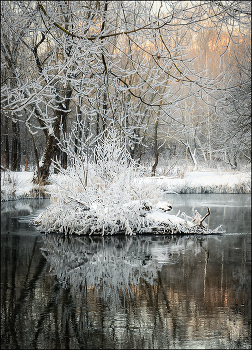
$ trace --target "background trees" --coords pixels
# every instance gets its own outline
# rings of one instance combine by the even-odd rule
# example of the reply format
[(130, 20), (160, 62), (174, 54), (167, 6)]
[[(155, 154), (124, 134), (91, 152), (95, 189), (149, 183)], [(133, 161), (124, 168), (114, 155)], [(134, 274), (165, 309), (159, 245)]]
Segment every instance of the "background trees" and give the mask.
[[(246, 98), (250, 82), (250, 23), (251, 11), (249, 2), (190, 2), (168, 1), (163, 2), (101, 1), (45, 1), (4, 1), (1, 5), (1, 39), (2, 131), (2, 166), (16, 170), (27, 161), (27, 151), (33, 147), (33, 159), (29, 154), (29, 160), (35, 165), (37, 157), (37, 176), (45, 181), (49, 175), (53, 160), (59, 159), (64, 169), (68, 163), (67, 154), (60, 145), (67, 139), (74, 121), (80, 126), (76, 140), (76, 152), (82, 139), (102, 134), (111, 124), (117, 128), (132, 156), (140, 162), (151, 160), (153, 175), (157, 167), (159, 153), (168, 154), (168, 157), (185, 158), (188, 153), (196, 166), (201, 159), (205, 162), (218, 158), (234, 164), (232, 157), (236, 156), (236, 162), (250, 160), (251, 147), (248, 138), (250, 130), (250, 101), (239, 105), (236, 90)], [(240, 60), (239, 50), (245, 52), (243, 61)]]
[(233, 88), (220, 100), (219, 107), (219, 115), (221, 119), (221, 127), (224, 133), (225, 147), (225, 153), (226, 161), (235, 169), (241, 159), (251, 159), (251, 54), (251, 46), (249, 41), (246, 45), (242, 44), (235, 48), (230, 56), (229, 66), (230, 72), (228, 75), (232, 82)]

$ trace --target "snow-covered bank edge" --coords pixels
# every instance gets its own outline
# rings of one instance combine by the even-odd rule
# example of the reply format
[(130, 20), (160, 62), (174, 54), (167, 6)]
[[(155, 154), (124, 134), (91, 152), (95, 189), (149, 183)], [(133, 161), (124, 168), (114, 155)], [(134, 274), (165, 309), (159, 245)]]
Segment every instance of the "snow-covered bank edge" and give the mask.
[[(214, 230), (209, 230), (203, 222), (206, 217), (202, 218), (197, 211), (193, 217), (188, 217), (185, 212), (171, 215), (167, 212), (172, 208), (169, 203), (160, 202), (163, 192), (176, 193), (250, 193), (251, 179), (248, 173), (207, 171), (203, 172), (186, 172), (184, 178), (133, 176), (125, 172), (106, 187), (99, 177), (92, 177), (93, 182), (86, 188), (81, 188), (78, 179), (72, 174), (51, 175), (52, 185), (40, 186), (32, 184), (33, 172), (7, 173), (3, 179), (1, 176), (1, 201), (22, 198), (51, 198), (51, 205), (38, 216), (33, 222), (41, 232), (51, 233), (56, 232), (67, 234), (88, 235), (115, 235), (123, 233), (127, 235), (144, 234), (170, 234), (174, 235), (195, 234), (214, 234), (223, 232), (221, 225)], [(209, 211), (206, 215), (210, 215)]]
[(10, 201), (24, 199), (35, 199), (50, 198), (50, 191), (49, 186), (43, 186), (33, 183), (32, 180), (35, 173), (31, 171), (23, 172), (13, 172), (9, 170), (7, 171), (1, 171), (1, 202), (6, 201)]
[[(143, 177), (142, 181), (147, 184), (155, 185), (155, 187), (167, 193), (190, 194), (205, 194), (209, 193), (224, 194), (251, 194), (251, 172), (239, 172), (201, 171), (197, 172), (186, 172), (184, 178), (175, 178), (162, 176), (158, 177)], [(51, 185), (41, 186), (32, 183), (34, 172), (23, 172), (1, 171), (1, 201), (17, 200), (24, 198), (50, 198)]]
[(171, 178), (162, 176), (153, 178), (154, 177), (149, 177), (142, 179), (146, 183), (155, 183), (156, 187), (168, 193), (189, 194), (250, 194), (251, 192), (251, 172), (247, 172), (213, 171), (198, 171), (196, 172), (185, 172), (184, 178)]

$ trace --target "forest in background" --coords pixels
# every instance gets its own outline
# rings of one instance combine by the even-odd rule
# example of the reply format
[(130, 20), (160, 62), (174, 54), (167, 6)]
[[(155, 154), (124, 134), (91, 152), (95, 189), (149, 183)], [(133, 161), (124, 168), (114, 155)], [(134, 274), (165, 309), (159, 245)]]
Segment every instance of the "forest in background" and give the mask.
[(66, 170), (72, 158), (79, 157), (85, 163), (95, 156), (93, 151), (111, 128), (116, 129), (120, 141), (130, 153), (131, 158), (141, 164), (149, 164), (152, 175), (156, 174), (158, 165), (167, 166), (193, 164), (195, 171), (201, 164), (207, 167), (225, 166), (236, 169), (251, 162), (251, 3), (245, 1), (48, 1), (1, 1), (1, 168), (15, 171), (36, 169), (39, 180), (46, 181), (51, 172), (58, 172), (59, 166)]

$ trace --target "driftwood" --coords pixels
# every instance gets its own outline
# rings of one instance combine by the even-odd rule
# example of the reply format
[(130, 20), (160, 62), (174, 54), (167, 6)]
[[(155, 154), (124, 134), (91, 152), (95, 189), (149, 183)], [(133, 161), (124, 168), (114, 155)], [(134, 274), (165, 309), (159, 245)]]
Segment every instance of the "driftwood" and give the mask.
[(207, 218), (206, 217), (210, 215), (210, 210), (208, 206), (207, 208), (208, 212), (200, 221), (199, 225), (200, 227), (204, 227), (203, 225), (203, 221)]

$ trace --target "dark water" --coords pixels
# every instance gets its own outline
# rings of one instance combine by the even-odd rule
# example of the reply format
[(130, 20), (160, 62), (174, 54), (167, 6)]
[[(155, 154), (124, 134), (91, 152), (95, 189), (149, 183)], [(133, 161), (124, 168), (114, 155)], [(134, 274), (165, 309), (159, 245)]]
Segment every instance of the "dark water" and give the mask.
[(209, 205), (211, 212), (208, 222), (210, 229), (222, 224), (227, 233), (214, 236), (186, 236), (182, 237), (154, 236), (88, 238), (90, 237), (65, 237), (61, 235), (42, 235), (29, 225), (29, 219), (38, 214), (40, 210), (48, 205), (48, 200), (26, 200), (1, 203), (1, 347), (5, 349), (191, 349), (199, 348), (226, 349), (251, 349), (251, 195), (167, 195), (166, 199), (174, 202), (171, 214), (177, 214), (178, 210), (192, 216), (195, 209), (204, 215)]

